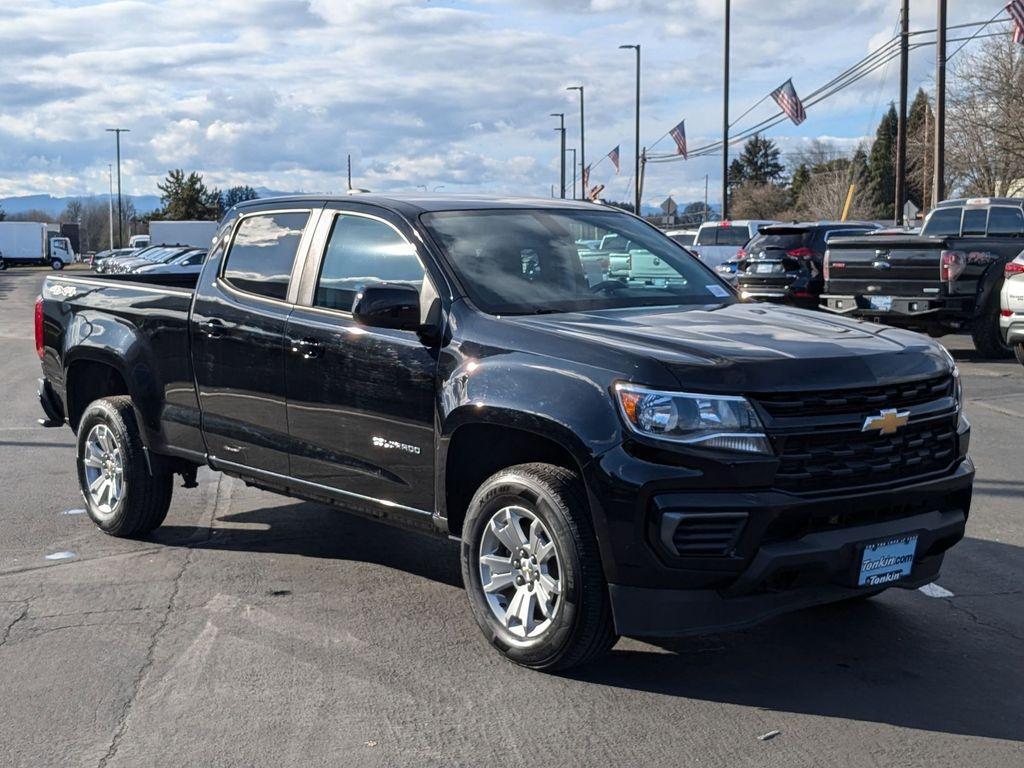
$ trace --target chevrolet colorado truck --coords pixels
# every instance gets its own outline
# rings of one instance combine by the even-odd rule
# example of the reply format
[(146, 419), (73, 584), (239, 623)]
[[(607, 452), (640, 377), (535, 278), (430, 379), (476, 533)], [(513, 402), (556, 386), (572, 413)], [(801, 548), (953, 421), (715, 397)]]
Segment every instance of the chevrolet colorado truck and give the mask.
[[(200, 275), (49, 275), (35, 309), (35, 336), (43, 372), (38, 395), (49, 424), (70, 426), (77, 436), (77, 472), (89, 516), (102, 531), (115, 536), (144, 536), (162, 523), (170, 505), (174, 474), (191, 487), (202, 464), (256, 486), (459, 541), (468, 605), (488, 641), (513, 661), (537, 669), (563, 669), (594, 659), (621, 635), (667, 637), (739, 628), (800, 607), (872, 596), (889, 587), (914, 588), (936, 579), (945, 552), (964, 535), (974, 476), (957, 367), (939, 344), (917, 334), (793, 308), (745, 303), (713, 271), (647, 222), (619, 210), (561, 200), (294, 197), (241, 203), (223, 220)], [(595, 233), (627, 239), (673, 268), (655, 280), (585, 272), (576, 240)]]
[(832, 312), (922, 331), (936, 337), (959, 331), (969, 331), (976, 348), (986, 358), (1005, 358), (1013, 354), (1000, 329), (1000, 292), (1004, 277), (1004, 268), (1024, 247), (1024, 200), (1017, 198), (973, 198), (942, 201), (930, 212), (919, 235), (869, 235), (858, 237), (834, 237), (829, 240), (824, 267), (825, 286), (820, 306)]

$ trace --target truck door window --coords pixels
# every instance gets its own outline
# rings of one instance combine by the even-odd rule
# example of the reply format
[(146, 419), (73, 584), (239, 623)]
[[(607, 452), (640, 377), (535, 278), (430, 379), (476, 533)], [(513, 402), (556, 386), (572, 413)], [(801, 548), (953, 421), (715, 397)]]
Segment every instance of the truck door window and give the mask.
[(940, 208), (933, 211), (923, 229), (921, 236), (958, 236), (960, 232), (961, 217), (963, 209), (959, 208)]
[(279, 300), (285, 300), (293, 263), (303, 230), (309, 217), (309, 212), (285, 212), (253, 215), (242, 219), (227, 256), (223, 279), (237, 289), (258, 295)]
[(351, 312), (357, 293), (369, 283), (406, 283), (421, 289), (425, 273), (416, 255), (415, 248), (387, 223), (367, 217), (341, 214), (337, 217), (333, 225), (324, 256), (314, 298), (315, 306)]
[(1024, 213), (1020, 208), (1008, 206), (995, 206), (990, 209), (987, 234), (991, 236), (1021, 236), (1024, 232)]
[(961, 236), (985, 236), (987, 229), (988, 209), (983, 208), (979, 209), (964, 209), (961, 231)]

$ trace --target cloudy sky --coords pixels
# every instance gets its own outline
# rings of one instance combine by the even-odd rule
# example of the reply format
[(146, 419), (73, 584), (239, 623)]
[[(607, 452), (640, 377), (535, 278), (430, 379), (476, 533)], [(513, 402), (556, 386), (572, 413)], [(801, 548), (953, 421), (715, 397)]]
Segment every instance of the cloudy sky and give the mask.
[[(721, 0), (118, 0), (107, 2), (0, 0), (0, 196), (38, 193), (69, 195), (105, 192), (114, 143), (105, 127), (128, 127), (122, 146), (125, 192), (151, 195), (169, 168), (197, 169), (215, 186), (245, 185), (333, 193), (344, 189), (346, 154), (352, 152), (356, 184), (379, 192), (443, 186), (445, 193), (472, 192), (548, 195), (558, 173), (556, 121), (549, 113), (566, 111), (570, 145), (578, 141), (578, 100), (565, 86), (586, 86), (588, 156), (592, 161), (621, 143), (623, 164), (618, 178), (607, 160), (594, 170), (594, 181), (607, 184), (607, 197), (628, 200), (632, 171), (634, 52), (617, 49), (620, 43), (643, 45), (642, 143), (651, 144), (685, 116), (691, 147), (717, 139), (721, 124)], [(900, 0), (733, 0), (732, 113), (738, 115), (788, 77), (806, 94), (893, 36)], [(781, 125), (770, 131), (789, 153), (811, 138), (832, 138), (846, 148), (872, 132), (887, 102), (896, 97), (898, 67), (897, 62), (810, 110), (803, 126)], [(706, 158), (650, 167), (644, 201), (656, 203), (670, 193), (683, 200), (701, 197), (708, 172), (714, 201), (720, 161)], [(998, 11), (1004, 0), (950, 0), (950, 23), (987, 19)], [(911, 88), (931, 86), (932, 47), (912, 54)], [(934, 0), (911, 0), (912, 29), (934, 27)], [(774, 111), (766, 102), (737, 127), (753, 124)]]

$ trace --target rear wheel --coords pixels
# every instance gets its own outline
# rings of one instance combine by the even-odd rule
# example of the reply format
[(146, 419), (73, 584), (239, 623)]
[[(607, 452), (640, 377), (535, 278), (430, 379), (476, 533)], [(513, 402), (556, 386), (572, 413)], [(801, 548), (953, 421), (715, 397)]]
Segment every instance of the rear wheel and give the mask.
[(972, 340), (976, 348), (985, 358), (994, 359), (1004, 359), (1011, 356), (1011, 348), (1004, 342), (999, 321), (1000, 312), (998, 306), (994, 306), (976, 320), (971, 332)]
[(134, 409), (128, 397), (119, 396), (97, 400), (88, 406), (78, 425), (78, 473), (81, 490), (89, 516), (100, 529), (109, 534), (120, 537), (130, 537), (145, 534), (160, 526), (169, 508), (172, 492), (172, 474), (164, 472), (151, 473), (146, 459)]
[(1014, 346), (1014, 352), (1015, 356), (1019, 363), (1024, 364), (1024, 343), (1019, 343)]
[(488, 641), (511, 661), (538, 670), (556, 671), (583, 664), (606, 652), (616, 641), (606, 586), (582, 482), (574, 472), (558, 466), (537, 463), (514, 466), (495, 474), (482, 485), (469, 504), (463, 532), (462, 559), (463, 578), (474, 616)]

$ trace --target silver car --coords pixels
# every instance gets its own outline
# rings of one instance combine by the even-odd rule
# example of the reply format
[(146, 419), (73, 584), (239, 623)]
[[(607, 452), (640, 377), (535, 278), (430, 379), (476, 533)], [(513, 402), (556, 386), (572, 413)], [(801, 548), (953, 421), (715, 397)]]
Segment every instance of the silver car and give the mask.
[(1001, 302), (1000, 325), (1005, 342), (1013, 347), (1017, 360), (1024, 366), (1024, 251), (1012, 261), (1004, 265), (1005, 277), (1001, 291)]

